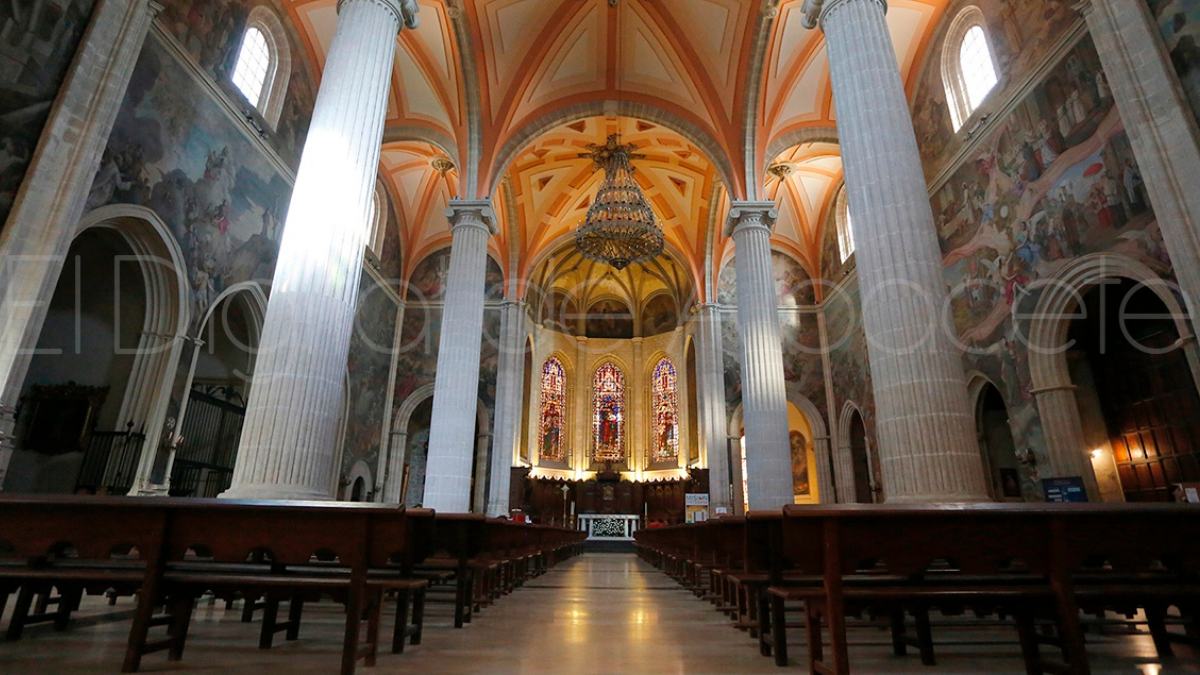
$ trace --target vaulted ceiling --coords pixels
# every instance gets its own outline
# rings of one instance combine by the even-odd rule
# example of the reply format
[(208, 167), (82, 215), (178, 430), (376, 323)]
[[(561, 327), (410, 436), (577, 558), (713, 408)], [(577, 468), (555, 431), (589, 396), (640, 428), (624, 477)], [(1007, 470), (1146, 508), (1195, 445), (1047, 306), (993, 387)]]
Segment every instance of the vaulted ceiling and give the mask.
[[(491, 241), (492, 252), (512, 280), (522, 279), (578, 225), (600, 179), (589, 162), (577, 155), (615, 129), (648, 156), (636, 162), (637, 175), (663, 225), (673, 254), (685, 263), (702, 300), (710, 298), (718, 268), (732, 253), (721, 228), (730, 198), (776, 199), (782, 212), (774, 243), (815, 274), (820, 267), (822, 229), (842, 177), (823, 34), (800, 26), (802, 0), (420, 0), (420, 27), (399, 35), (380, 171), (400, 213), (405, 270), (411, 271), (423, 256), (450, 242), (443, 209), (449, 197), (493, 197), (502, 232)], [(900, 68), (910, 85), (947, 0), (889, 0), (888, 18)], [(308, 56), (319, 72), (336, 26), (336, 0), (284, 0), (307, 45)], [(456, 168), (439, 171), (433, 163), (448, 158)], [(766, 167), (778, 164), (788, 167), (770, 173)]]

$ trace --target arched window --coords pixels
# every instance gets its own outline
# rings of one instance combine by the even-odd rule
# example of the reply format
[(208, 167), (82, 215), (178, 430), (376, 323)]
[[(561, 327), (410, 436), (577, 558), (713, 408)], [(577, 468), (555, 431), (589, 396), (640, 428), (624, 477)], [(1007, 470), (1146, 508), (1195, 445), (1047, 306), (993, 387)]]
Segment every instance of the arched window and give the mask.
[(232, 73), (231, 82), (273, 128), (278, 122), (290, 75), (291, 63), (287, 35), (278, 17), (267, 6), (259, 5), (250, 12)]
[(679, 423), (677, 393), (677, 378), (675, 366), (668, 358), (662, 358), (653, 370), (651, 405), (651, 416), (653, 433), (651, 458), (654, 463), (677, 461), (679, 451)]
[(625, 395), (625, 379), (622, 371), (612, 363), (606, 363), (596, 370), (593, 382), (593, 460), (597, 462), (619, 462), (625, 459), (625, 420), (626, 416)]
[(370, 206), (368, 221), (370, 227), (367, 242), (368, 249), (378, 258), (382, 257), (384, 244), (387, 232), (387, 201), (382, 184), (377, 183), (375, 188)]
[(560, 462), (565, 460), (565, 450), (564, 441), (566, 429), (566, 381), (565, 370), (561, 362), (556, 357), (550, 357), (543, 365), (541, 379), (541, 393), (539, 419), (539, 456), (543, 461)]
[(942, 71), (948, 104), (955, 130), (960, 129), (985, 100), (998, 83), (999, 75), (982, 13), (976, 6), (964, 8), (951, 25), (944, 44), (942, 58)]
[(853, 224), (849, 206), (848, 193), (844, 188), (838, 198), (836, 217), (837, 242), (840, 260), (844, 265), (856, 250), (853, 229)]

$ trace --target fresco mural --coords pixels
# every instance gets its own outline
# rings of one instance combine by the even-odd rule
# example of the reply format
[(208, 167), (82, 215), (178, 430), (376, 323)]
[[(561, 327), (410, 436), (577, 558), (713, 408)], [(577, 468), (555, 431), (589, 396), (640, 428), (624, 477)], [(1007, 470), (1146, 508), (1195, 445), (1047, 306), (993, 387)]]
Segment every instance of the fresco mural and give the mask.
[(671, 296), (666, 294), (660, 294), (650, 299), (643, 308), (641, 314), (641, 336), (645, 337), (673, 331), (679, 324), (679, 314), (675, 302)]
[(579, 309), (574, 299), (564, 293), (556, 291), (551, 291), (544, 296), (540, 305), (539, 316), (539, 321), (544, 327), (573, 335), (579, 332), (578, 329)]
[(1167, 49), (1194, 114), (1200, 118), (1200, 43), (1200, 0), (1147, 0), (1148, 5), (1157, 22)]
[[(212, 0), (205, 2), (193, 2), (189, 0), (164, 0), (158, 20), (232, 100), (244, 105), (248, 113), (253, 111), (243, 96), (232, 83), (231, 77), (247, 18), (252, 9), (261, 4), (267, 5), (280, 17), (288, 17), (287, 12), (278, 0)], [(260, 118), (256, 118), (265, 139), (290, 166), (297, 167), (315, 100), (315, 78), (307, 71), (307, 50), (291, 29), (289, 20), (282, 20), (290, 41), (292, 71), (278, 124), (274, 130)]]
[(7, 219), (17, 192), (33, 155), (54, 101), (89, 20), (95, 0), (50, 0), (40, 4), (40, 11), (32, 11), (26, 3), (0, 3), (0, 230)]
[(933, 196), (933, 206), (952, 298), (955, 325), (966, 343), (993, 344), (1000, 338), (1015, 301), (1041, 278), (1050, 276), (1076, 256), (1093, 251), (1112, 251), (1135, 257), (1164, 273), (1170, 266), (1146, 193), (1145, 186), (1090, 38), (1084, 40), (1035, 88)]
[(405, 308), (397, 357), (397, 369), (393, 399), (397, 408), (416, 390), (426, 384), (431, 384), (435, 378), (438, 341), (440, 334), (441, 308), (416, 306), (410, 304)]
[[(856, 276), (851, 276), (828, 297), (823, 309), (826, 320), (831, 377), (836, 384), (835, 397), (832, 408), (839, 414), (847, 401), (853, 402), (863, 413), (864, 423), (870, 446), (877, 447), (875, 429), (876, 411), (869, 362), (867, 338), (862, 325), (861, 307), (862, 303), (860, 287)], [(881, 469), (877, 463), (871, 468), (876, 477), (876, 485), (880, 484)], [(831, 420), (831, 429), (836, 429), (841, 419)], [(876, 452), (872, 459), (879, 458)]]
[(780, 310), (785, 383), (788, 399), (793, 402), (806, 398), (819, 410), (826, 411), (826, 398), (819, 329), (815, 310)]
[(484, 312), (478, 394), (480, 401), (489, 409), (489, 419), (492, 419), (495, 408), (502, 312), (498, 306), (487, 306)]
[[(408, 280), (405, 296), (408, 300), (439, 301), (444, 299), (449, 272), (451, 249), (445, 248), (428, 255), (418, 263)], [(489, 255), (485, 272), (485, 300), (501, 300), (504, 296), (504, 276), (499, 264)]]
[(1141, 261), (1166, 278), (1172, 278), (1171, 265), (1148, 199), (1145, 186), (1090, 38), (1084, 37), (987, 137), (935, 194), (933, 201), (955, 325), (965, 351), (966, 369), (984, 374), (998, 385), (1006, 405), (1016, 447), (1035, 459), (1021, 470), (1021, 490), (1027, 500), (1041, 500), (1037, 466), (1047, 463), (1044, 438), (1031, 388), (1027, 351), (1021, 336), (1028, 334), (1027, 322), (1014, 322), (1013, 317), (1033, 313), (1045, 282), (1071, 261), (1090, 252), (1118, 253)]
[(289, 182), (242, 133), (219, 106), (197, 87), (188, 86), (190, 77), (152, 34), (142, 51), (87, 200), (87, 210), (115, 202), (146, 206), (157, 213), (177, 240), (185, 258), (193, 305), (191, 316), (197, 321), (222, 290), (238, 281), (271, 279), (278, 244), (278, 232), (284, 220), (291, 190)]
[(828, 292), (830, 286), (839, 282), (854, 268), (855, 257), (853, 253), (844, 263), (839, 248), (836, 221), (836, 215), (832, 209), (823, 227), (820, 255), (820, 262), (822, 283), (825, 287), (823, 291)]
[(585, 320), (585, 330), (587, 337), (594, 338), (631, 339), (634, 335), (634, 318), (628, 307), (619, 301), (606, 299), (595, 302), (589, 307)]
[[(946, 17), (953, 17), (967, 5), (976, 5), (984, 16), (1000, 79), (997, 90), (992, 92), (990, 101), (1005, 100), (1007, 92), (1021, 85), (1030, 72), (1044, 62), (1056, 45), (1053, 36), (1064, 35), (1069, 27), (1081, 18), (1072, 8), (1072, 0), (1029, 0), (1018, 2), (1007, 0), (957, 0), (946, 11)], [(966, 134), (956, 134), (953, 128), (941, 73), (941, 58), (945, 29), (950, 26), (947, 20), (940, 34), (933, 40), (918, 80), (913, 111), (914, 126), (927, 178), (932, 179), (966, 139)]]
[(402, 254), (401, 243), (399, 234), (400, 228), (395, 212), (391, 205), (391, 196), (384, 196), (388, 203), (384, 206), (385, 216), (380, 226), (386, 228), (381, 254), (376, 258), (368, 252), (368, 256), (374, 258), (379, 272), (399, 294), (402, 283)]
[(342, 477), (347, 476), (351, 468), (360, 459), (373, 468), (378, 465), (382, 434), (386, 419), (387, 388), (392, 358), (397, 306), (392, 296), (369, 274), (364, 271), (360, 277), (359, 297), (347, 366), (349, 414), (346, 423), (341, 467)]
[[(723, 371), (726, 401), (726, 418), (730, 420), (742, 403), (741, 371), (740, 359), (741, 355), (740, 334), (738, 330), (736, 309), (723, 309), (720, 313), (720, 328), (722, 337), (723, 359)], [(729, 432), (732, 436), (737, 434), (739, 430), (730, 428)]]
[(809, 448), (809, 440), (802, 432), (792, 429), (789, 433), (789, 440), (791, 452), (791, 458), (793, 489), (793, 494), (798, 497), (805, 497), (811, 494), (808, 460)]
[[(772, 271), (780, 306), (786, 307), (811, 306), (815, 304), (815, 285), (810, 281), (811, 276), (799, 262), (787, 255), (778, 251), (772, 251)], [(716, 290), (717, 304), (737, 305), (737, 286), (735, 261), (731, 258), (720, 272)]]

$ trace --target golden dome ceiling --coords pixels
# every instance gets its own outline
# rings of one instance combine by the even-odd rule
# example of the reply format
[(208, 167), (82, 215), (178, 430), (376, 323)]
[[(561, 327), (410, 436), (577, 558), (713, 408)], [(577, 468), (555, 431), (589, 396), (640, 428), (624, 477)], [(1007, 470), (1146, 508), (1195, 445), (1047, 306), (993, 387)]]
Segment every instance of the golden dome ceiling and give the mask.
[[(685, 261), (702, 301), (710, 298), (717, 270), (732, 255), (722, 227), (729, 199), (776, 199), (782, 211), (775, 244), (814, 273), (819, 269), (822, 231), (842, 177), (823, 34), (801, 27), (801, 0), (497, 0), (420, 0), (420, 27), (400, 33), (381, 166), (401, 221), (405, 271), (450, 240), (443, 207), (450, 197), (493, 197), (502, 231), (490, 244), (508, 276), (521, 280), (577, 226), (599, 180), (589, 162), (574, 155), (615, 128), (649, 158), (635, 163), (642, 186), (663, 224), (671, 250)], [(947, 0), (889, 0), (888, 20), (902, 73), (911, 82)], [(307, 45), (308, 57), (319, 72), (336, 26), (336, 0), (284, 0)], [(771, 174), (765, 168), (780, 161), (792, 169), (783, 177)], [(448, 158), (457, 168), (439, 171), (433, 163)]]

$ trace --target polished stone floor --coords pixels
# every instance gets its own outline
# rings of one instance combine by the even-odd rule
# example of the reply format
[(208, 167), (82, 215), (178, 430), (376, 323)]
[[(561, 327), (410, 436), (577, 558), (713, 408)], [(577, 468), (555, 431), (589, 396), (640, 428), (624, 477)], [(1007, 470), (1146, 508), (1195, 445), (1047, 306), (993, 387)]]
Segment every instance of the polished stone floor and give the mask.
[[(698, 599), (632, 555), (591, 553), (567, 562), (483, 611), (465, 630), (451, 629), (448, 605), (433, 605), (424, 643), (399, 656), (383, 653), (375, 669), (359, 668), (361, 672), (480, 673), (779, 673), (771, 660), (758, 656), (756, 643), (733, 627), (707, 603)], [(177, 671), (231, 673), (336, 673), (340, 640), (340, 616), (334, 604), (307, 607), (301, 639), (266, 651), (257, 649), (257, 628), (240, 623), (237, 609), (227, 612), (219, 605), (200, 607), (193, 622), (183, 663), (167, 663), (163, 654), (148, 655), (144, 661), (143, 672)], [(57, 633), (45, 626), (32, 627), (19, 643), (0, 643), (0, 673), (115, 673), (120, 669), (131, 601), (125, 599), (114, 609), (93, 600), (86, 601), (80, 620), (67, 632)], [(851, 632), (854, 673), (1023, 673), (1014, 631), (1006, 626), (936, 626), (939, 666), (924, 668), (915, 657), (891, 657), (888, 632), (872, 627), (860, 627)], [(1094, 673), (1200, 672), (1195, 656), (1183, 651), (1175, 661), (1160, 668), (1145, 630), (1133, 635), (1090, 635), (1089, 646)], [(804, 649), (799, 643), (792, 648), (793, 666), (788, 672), (797, 672)]]

